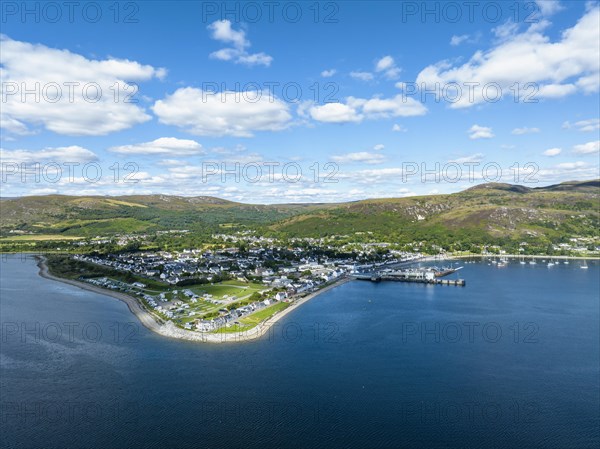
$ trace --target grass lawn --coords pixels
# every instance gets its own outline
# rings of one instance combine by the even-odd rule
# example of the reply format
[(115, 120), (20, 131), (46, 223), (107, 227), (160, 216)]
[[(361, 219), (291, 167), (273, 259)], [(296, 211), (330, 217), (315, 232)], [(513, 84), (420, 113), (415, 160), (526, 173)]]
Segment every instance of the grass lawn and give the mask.
[(211, 333), (220, 334), (233, 333), (246, 331), (256, 326), (257, 325), (233, 325), (229, 327), (223, 327), (216, 330)]
[(208, 284), (184, 287), (191, 290), (195, 293), (199, 295), (206, 293), (212, 295), (216, 300), (226, 295), (231, 296), (235, 296), (239, 298), (265, 289), (263, 285), (252, 283), (245, 283), (234, 281), (226, 281), (226, 282), (213, 285)]
[(243, 324), (247, 324), (252, 325), (252, 327), (269, 318), (276, 313), (285, 309), (290, 305), (290, 303), (284, 302), (279, 302), (275, 304), (265, 308), (239, 320)]
[(287, 308), (291, 303), (279, 302), (277, 303), (243, 318), (239, 320), (240, 325), (235, 324), (229, 327), (223, 327), (212, 332), (214, 333), (231, 333), (247, 331), (253, 328), (263, 321), (269, 318), (278, 312)]

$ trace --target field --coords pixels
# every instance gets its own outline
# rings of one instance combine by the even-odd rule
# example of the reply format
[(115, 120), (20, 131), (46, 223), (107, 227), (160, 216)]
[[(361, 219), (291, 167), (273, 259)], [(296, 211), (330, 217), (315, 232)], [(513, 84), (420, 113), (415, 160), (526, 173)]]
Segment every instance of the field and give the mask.
[(285, 309), (291, 304), (287, 302), (279, 302), (272, 305), (250, 315), (239, 320), (243, 324), (253, 325), (252, 327), (256, 325), (270, 317), (276, 313)]
[(12, 236), (1, 238), (0, 237), (0, 241), (59, 241), (80, 240), (84, 237), (64, 235), (40, 234), (33, 234), (31, 235), (26, 235)]
[(251, 329), (272, 316), (290, 306), (290, 303), (284, 302), (278, 302), (261, 310), (240, 319), (240, 325), (235, 325), (218, 329), (213, 333), (229, 333), (242, 332)]
[(228, 297), (235, 296), (239, 299), (246, 296), (250, 295), (255, 292), (259, 292), (266, 289), (266, 287), (260, 284), (250, 283), (245, 284), (240, 282), (236, 283), (236, 281), (226, 281), (215, 285), (207, 284), (187, 287), (195, 293), (201, 295), (206, 293), (211, 295), (216, 299), (221, 299), (226, 296)]

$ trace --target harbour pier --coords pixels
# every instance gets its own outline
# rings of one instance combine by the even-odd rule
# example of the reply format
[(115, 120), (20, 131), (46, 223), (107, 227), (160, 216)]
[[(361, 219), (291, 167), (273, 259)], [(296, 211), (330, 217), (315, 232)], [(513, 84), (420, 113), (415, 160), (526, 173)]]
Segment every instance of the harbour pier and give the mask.
[(459, 270), (463, 267), (457, 268), (445, 268), (441, 269), (429, 268), (423, 268), (400, 270), (384, 270), (368, 273), (359, 273), (351, 275), (357, 280), (376, 282), (384, 281), (405, 282), (441, 285), (466, 286), (466, 281), (463, 279), (440, 279)]

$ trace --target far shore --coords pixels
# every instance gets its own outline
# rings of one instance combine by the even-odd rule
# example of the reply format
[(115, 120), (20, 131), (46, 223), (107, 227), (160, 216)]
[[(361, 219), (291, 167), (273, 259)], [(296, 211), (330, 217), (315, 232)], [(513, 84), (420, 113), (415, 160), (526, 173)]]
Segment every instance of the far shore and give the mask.
[(477, 254), (464, 255), (449, 255), (448, 258), (464, 259), (465, 258), (508, 258), (539, 259), (549, 259), (572, 260), (600, 260), (600, 256), (575, 256), (553, 255), (533, 255), (511, 254), (485, 254), (487, 255)]
[(255, 340), (266, 334), (275, 323), (303, 304), (323, 293), (352, 280), (351, 278), (344, 277), (333, 282), (295, 301), (288, 307), (248, 330), (240, 332), (224, 333), (206, 333), (191, 331), (177, 327), (173, 322), (159, 323), (158, 318), (145, 309), (137, 298), (123, 293), (102, 288), (83, 282), (58, 277), (49, 273), (45, 257), (37, 255), (40, 276), (50, 280), (57, 281), (89, 291), (114, 298), (127, 304), (128, 308), (146, 328), (160, 335), (171, 338), (191, 341), (213, 343), (241, 342)]

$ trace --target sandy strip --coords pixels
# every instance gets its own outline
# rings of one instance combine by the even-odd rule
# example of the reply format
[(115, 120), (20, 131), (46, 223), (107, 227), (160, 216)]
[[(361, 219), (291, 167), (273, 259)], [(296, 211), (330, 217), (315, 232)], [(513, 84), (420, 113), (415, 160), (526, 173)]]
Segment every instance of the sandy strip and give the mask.
[(259, 338), (269, 331), (274, 324), (296, 308), (323, 293), (353, 279), (350, 278), (342, 278), (294, 302), (290, 306), (274, 315), (251, 329), (243, 332), (227, 333), (202, 333), (179, 328), (173, 322), (159, 323), (156, 317), (145, 309), (135, 297), (95, 286), (87, 283), (57, 277), (49, 273), (47, 264), (44, 256), (37, 256), (40, 276), (47, 279), (64, 283), (89, 291), (117, 299), (126, 303), (129, 309), (140, 321), (146, 328), (160, 335), (171, 338), (198, 342), (219, 343), (251, 341)]
[(41, 277), (71, 285), (82, 289), (117, 299), (126, 303), (130, 311), (137, 316), (141, 323), (147, 328), (155, 332), (160, 333), (161, 326), (151, 314), (141, 305), (137, 299), (129, 295), (123, 293), (117, 292), (102, 288), (83, 282), (58, 277), (49, 273), (45, 256), (35, 256), (38, 260), (39, 273)]

